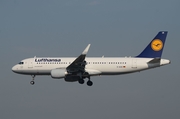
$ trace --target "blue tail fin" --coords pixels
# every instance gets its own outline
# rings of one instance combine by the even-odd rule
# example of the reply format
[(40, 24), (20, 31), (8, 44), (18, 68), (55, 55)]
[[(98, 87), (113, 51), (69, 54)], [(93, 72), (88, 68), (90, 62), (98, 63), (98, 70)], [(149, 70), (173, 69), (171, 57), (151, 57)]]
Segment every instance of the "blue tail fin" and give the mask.
[(166, 31), (162, 31), (158, 33), (155, 37), (149, 44), (137, 57), (154, 58), (161, 58), (162, 53), (165, 43), (166, 37), (168, 32)]

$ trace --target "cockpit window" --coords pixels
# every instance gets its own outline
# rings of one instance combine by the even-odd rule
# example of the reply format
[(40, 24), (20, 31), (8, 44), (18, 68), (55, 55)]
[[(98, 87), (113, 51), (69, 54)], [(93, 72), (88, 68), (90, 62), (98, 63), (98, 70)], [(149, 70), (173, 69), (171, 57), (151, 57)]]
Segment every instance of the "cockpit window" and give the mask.
[(24, 62), (19, 62), (20, 65), (24, 64)]

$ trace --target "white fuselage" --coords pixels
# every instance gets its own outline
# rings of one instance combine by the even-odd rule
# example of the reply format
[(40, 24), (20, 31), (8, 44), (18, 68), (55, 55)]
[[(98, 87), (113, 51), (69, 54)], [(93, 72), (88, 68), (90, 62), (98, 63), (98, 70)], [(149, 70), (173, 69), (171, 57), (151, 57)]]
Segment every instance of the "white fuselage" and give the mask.
[(165, 59), (161, 59), (161, 57), (163, 49), (167, 34), (167, 31), (160, 31), (154, 38), (147, 46), (138, 56), (134, 57), (86, 57), (87, 54), (89, 50), (91, 44), (88, 44), (87, 46), (81, 54), (77, 57), (72, 58), (58, 57), (38, 57), (30, 58), (23, 60), (18, 64), (13, 67), (12, 70), (13, 72), (21, 74), (32, 75), (33, 80), (32, 78), (31, 84), (34, 85), (34, 77), (37, 75), (51, 75), (51, 77), (55, 79), (59, 79), (64, 78), (65, 81), (69, 82), (73, 82), (77, 81), (81, 84), (84, 84), (84, 79), (88, 77), (87, 85), (92, 87), (93, 83), (90, 79), (91, 76), (102, 75), (117, 75), (131, 73), (149, 69), (162, 66), (170, 63), (170, 60)]
[[(119, 57), (98, 57), (100, 58), (92, 57), (88, 58), (87, 56), (86, 61), (87, 65), (86, 63), (85, 70), (91, 75), (89, 76), (98, 75), (117, 75), (122, 74), (131, 73), (148, 69), (157, 67), (171, 63), (170, 62), (170, 61), (166, 59), (162, 59), (161, 58), (160, 63), (147, 63), (153, 59), (154, 58), (146, 58), (126, 57), (125, 58)], [(17, 73), (29, 75), (51, 75), (51, 71), (54, 69), (61, 68), (65, 68), (71, 64), (76, 58), (67, 58), (55, 57), (51, 58), (45, 57), (33, 57), (35, 58), (30, 58), (20, 61), (22, 62), (18, 64), (13, 67), (12, 70)]]

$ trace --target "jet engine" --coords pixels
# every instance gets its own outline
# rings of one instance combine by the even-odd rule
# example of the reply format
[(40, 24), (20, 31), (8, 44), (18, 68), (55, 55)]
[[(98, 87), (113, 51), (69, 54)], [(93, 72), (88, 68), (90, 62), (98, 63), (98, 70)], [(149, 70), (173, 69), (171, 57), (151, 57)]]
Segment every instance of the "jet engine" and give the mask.
[(64, 78), (66, 82), (74, 82), (79, 80), (81, 78), (79, 76), (73, 75), (68, 75)]
[(58, 79), (63, 78), (68, 74), (66, 70), (67, 69), (53, 69), (51, 72), (51, 77), (55, 79)]

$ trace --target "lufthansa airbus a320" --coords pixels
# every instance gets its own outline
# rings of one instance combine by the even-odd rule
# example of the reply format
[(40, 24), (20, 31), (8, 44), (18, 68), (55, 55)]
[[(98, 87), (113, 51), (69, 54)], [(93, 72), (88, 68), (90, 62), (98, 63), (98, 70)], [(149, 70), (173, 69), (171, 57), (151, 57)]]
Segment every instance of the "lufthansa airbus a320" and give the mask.
[(160, 31), (155, 37), (140, 54), (134, 57), (86, 57), (88, 51), (90, 47), (90, 44), (86, 47), (80, 56), (76, 57), (36, 57), (25, 59), (19, 62), (19, 63), (12, 67), (12, 71), (19, 74), (30, 75), (32, 76), (32, 81), (29, 83), (33, 85), (35, 84), (34, 78), (38, 75), (50, 75), (52, 78), (57, 79), (63, 79), (68, 82), (79, 82), (79, 84), (84, 84), (84, 79), (88, 79), (87, 84), (88, 86), (92, 86), (93, 84), (94, 83), (90, 80), (91, 76), (108, 75), (118, 75), (132, 73), (158, 67), (165, 65), (170, 64), (170, 60), (166, 59), (162, 59), (161, 57), (165, 43), (166, 38), (167, 34), (167, 31)]

